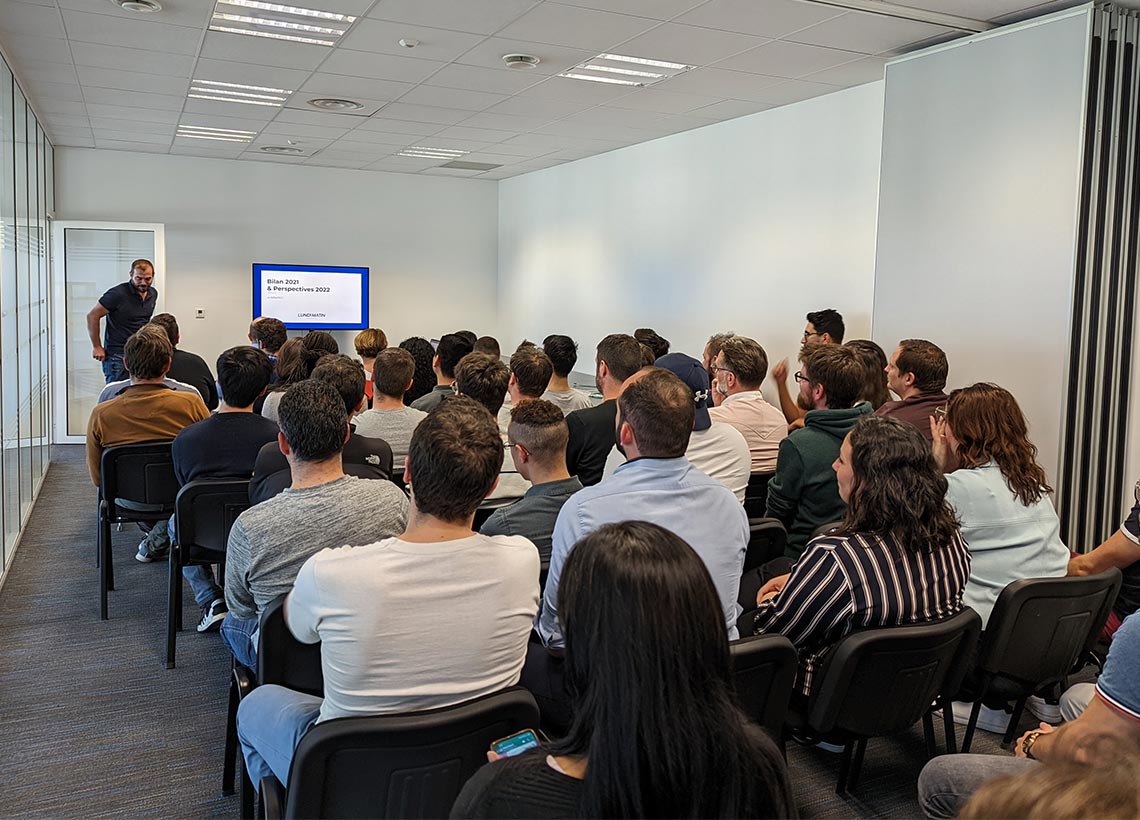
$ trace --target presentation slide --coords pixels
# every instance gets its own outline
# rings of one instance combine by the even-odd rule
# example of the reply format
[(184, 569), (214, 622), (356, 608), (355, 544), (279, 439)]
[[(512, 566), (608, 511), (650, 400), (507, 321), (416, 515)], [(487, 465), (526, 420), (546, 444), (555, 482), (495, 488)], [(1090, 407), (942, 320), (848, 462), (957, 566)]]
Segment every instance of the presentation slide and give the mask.
[(272, 264), (253, 264), (253, 317), (270, 316), (280, 319), (288, 329), (363, 329), (368, 327), (369, 292), (368, 287), (369, 269), (365, 267), (342, 267)]

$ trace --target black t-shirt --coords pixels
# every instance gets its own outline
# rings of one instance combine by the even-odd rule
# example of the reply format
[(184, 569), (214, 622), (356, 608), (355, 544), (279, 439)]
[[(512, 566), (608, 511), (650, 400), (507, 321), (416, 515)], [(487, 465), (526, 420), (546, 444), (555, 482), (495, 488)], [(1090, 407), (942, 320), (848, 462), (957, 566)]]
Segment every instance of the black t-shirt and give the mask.
[[(361, 436), (352, 432), (342, 451), (342, 463), (345, 474), (364, 479), (391, 480), (393, 468), (393, 454), (390, 446), (382, 439)], [(250, 500), (253, 505), (278, 495), (292, 484), (290, 465), (278, 447), (275, 432), (274, 443), (265, 445), (257, 455), (250, 487)]]
[(577, 475), (583, 486), (598, 484), (602, 479), (607, 458), (615, 443), (615, 424), (617, 412), (617, 401), (610, 399), (596, 406), (575, 411), (566, 416), (569, 433), (567, 452), (567, 465), (571, 475)]
[(172, 450), (175, 472), (181, 486), (198, 478), (230, 478), (247, 479), (251, 477), (259, 451), (271, 441), (276, 447), (278, 425), (253, 413), (232, 412), (215, 414), (183, 429), (174, 440)]
[(198, 390), (208, 408), (212, 411), (217, 408), (219, 401), (215, 379), (207, 364), (201, 357), (189, 352), (175, 349), (173, 353), (171, 365), (167, 377), (192, 386)]
[[(1122, 569), (1122, 584), (1113, 608), (1114, 612), (1122, 619), (1140, 610), (1140, 560)], [(1127, 538), (1136, 543), (1140, 543), (1140, 503), (1136, 503), (1120, 527)]]
[(107, 352), (121, 354), (126, 341), (134, 333), (150, 321), (155, 309), (158, 293), (154, 287), (149, 288), (145, 299), (140, 299), (134, 286), (128, 281), (112, 287), (100, 297), (99, 302), (108, 312), (104, 337), (104, 348)]

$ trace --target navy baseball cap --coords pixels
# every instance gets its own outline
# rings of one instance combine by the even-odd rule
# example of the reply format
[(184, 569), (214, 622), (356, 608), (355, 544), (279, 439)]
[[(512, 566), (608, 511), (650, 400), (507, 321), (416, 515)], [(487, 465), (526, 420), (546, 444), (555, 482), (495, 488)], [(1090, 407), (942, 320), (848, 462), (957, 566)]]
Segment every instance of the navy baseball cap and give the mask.
[(676, 375), (692, 390), (695, 403), (695, 418), (694, 431), (707, 430), (712, 424), (708, 409), (711, 402), (710, 383), (708, 373), (701, 361), (682, 353), (670, 353), (655, 360), (655, 366), (668, 370)]

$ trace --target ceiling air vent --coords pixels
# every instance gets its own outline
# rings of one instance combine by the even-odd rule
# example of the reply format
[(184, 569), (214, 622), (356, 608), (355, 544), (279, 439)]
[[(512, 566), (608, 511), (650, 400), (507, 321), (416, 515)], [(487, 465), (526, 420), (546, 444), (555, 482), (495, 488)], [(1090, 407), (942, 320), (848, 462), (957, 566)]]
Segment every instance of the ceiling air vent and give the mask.
[(457, 160), (443, 164), (437, 167), (450, 169), (476, 171), (488, 171), (502, 167), (501, 164), (496, 164)]
[(540, 58), (533, 55), (515, 53), (503, 55), (502, 59), (508, 68), (517, 69), (532, 69), (540, 62)]
[(154, 13), (162, 10), (162, 5), (156, 0), (110, 0), (113, 4), (125, 11), (144, 13)]

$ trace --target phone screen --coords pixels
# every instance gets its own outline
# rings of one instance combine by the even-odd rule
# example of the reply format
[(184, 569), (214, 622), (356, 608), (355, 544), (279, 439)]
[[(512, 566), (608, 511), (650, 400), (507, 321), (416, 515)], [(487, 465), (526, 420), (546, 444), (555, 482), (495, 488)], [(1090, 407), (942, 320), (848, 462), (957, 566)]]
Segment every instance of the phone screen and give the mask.
[(490, 748), (497, 754), (504, 757), (515, 756), (538, 746), (539, 742), (535, 732), (528, 729), (493, 742)]

